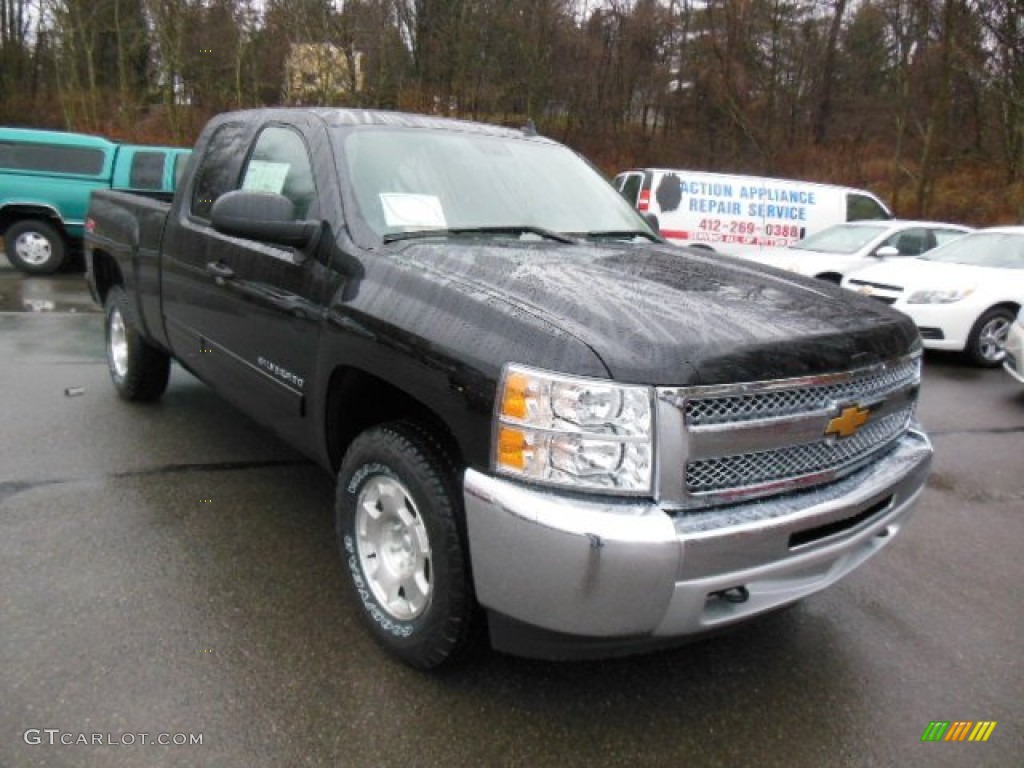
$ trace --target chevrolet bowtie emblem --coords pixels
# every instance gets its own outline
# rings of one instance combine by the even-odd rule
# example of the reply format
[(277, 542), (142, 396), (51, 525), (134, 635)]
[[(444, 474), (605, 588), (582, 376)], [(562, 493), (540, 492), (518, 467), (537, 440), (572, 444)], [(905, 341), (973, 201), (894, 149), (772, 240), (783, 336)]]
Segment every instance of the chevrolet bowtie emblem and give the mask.
[(842, 410), (839, 415), (829, 421), (824, 433), (826, 436), (833, 435), (843, 438), (853, 436), (869, 419), (871, 410), (857, 406), (850, 406)]

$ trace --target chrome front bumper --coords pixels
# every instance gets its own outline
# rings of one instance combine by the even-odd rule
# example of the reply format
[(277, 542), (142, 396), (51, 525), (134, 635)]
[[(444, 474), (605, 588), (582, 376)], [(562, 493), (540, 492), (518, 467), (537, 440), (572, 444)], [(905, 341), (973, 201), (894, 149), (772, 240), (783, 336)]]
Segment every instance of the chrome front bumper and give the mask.
[[(570, 657), (607, 654), (633, 650), (715, 630), (803, 598), (832, 584), (885, 546), (901, 528), (927, 478), (933, 452), (927, 436), (915, 429), (907, 433), (887, 455), (857, 472), (829, 485), (772, 498), (706, 510), (669, 510), (649, 501), (601, 500), (542, 489), (468, 470), (463, 478), (467, 526), (477, 598), (490, 614), (493, 645), (497, 648), (527, 656)], [(722, 597), (723, 591), (744, 587), (747, 598), (738, 603)]]

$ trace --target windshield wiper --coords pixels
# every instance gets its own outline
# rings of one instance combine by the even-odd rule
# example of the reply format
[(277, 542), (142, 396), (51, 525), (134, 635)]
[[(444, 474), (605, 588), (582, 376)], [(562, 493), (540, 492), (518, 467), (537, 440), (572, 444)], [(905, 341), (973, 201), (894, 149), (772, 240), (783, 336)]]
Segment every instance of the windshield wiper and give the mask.
[(577, 242), (565, 234), (530, 225), (510, 225), (508, 226), (493, 226), (440, 228), (410, 231), (387, 234), (382, 237), (384, 244), (403, 240), (460, 235), (516, 235), (532, 234), (541, 238), (567, 244), (572, 244)]
[(661, 239), (649, 232), (641, 230), (606, 230), (602, 231), (590, 231), (579, 234), (589, 240), (622, 240), (642, 237), (654, 242), (661, 242)]

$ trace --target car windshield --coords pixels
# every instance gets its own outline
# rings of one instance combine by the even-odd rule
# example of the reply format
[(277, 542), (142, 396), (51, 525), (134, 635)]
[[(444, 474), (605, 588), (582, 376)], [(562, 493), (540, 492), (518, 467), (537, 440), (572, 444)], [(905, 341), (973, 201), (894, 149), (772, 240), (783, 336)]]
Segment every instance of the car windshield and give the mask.
[(1024, 234), (1000, 232), (985, 232), (966, 235), (918, 257), (931, 261), (963, 264), (976, 266), (1018, 269), (1024, 269)]
[(854, 253), (862, 248), (875, 238), (887, 231), (888, 227), (884, 224), (879, 226), (851, 225), (837, 225), (810, 236), (794, 244), (790, 248), (802, 250), (811, 250), (831, 253), (846, 254)]
[(363, 219), (376, 234), (387, 240), (433, 235), (542, 237), (557, 240), (559, 235), (633, 235), (655, 239), (646, 223), (607, 181), (572, 151), (556, 143), (469, 132), (368, 126), (351, 130), (343, 137), (344, 155), (342, 173), (349, 178)]

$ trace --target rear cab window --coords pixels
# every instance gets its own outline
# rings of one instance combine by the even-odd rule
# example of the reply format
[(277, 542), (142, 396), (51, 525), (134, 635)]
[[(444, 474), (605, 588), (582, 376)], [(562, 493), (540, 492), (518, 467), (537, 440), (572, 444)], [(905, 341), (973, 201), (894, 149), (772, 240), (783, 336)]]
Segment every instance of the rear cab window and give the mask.
[(176, 154), (174, 159), (173, 176), (173, 183), (172, 190), (176, 190), (179, 186), (192, 152), (186, 151)]
[(163, 185), (166, 157), (166, 152), (146, 151), (137, 151), (132, 159), (129, 177), (129, 184), (132, 189), (159, 191), (163, 189)]
[(247, 124), (234, 122), (223, 124), (217, 128), (208, 143), (194, 182), (190, 204), (190, 214), (195, 218), (208, 221), (213, 202), (223, 194), (237, 188), (242, 157), (241, 149), (246, 144)]

